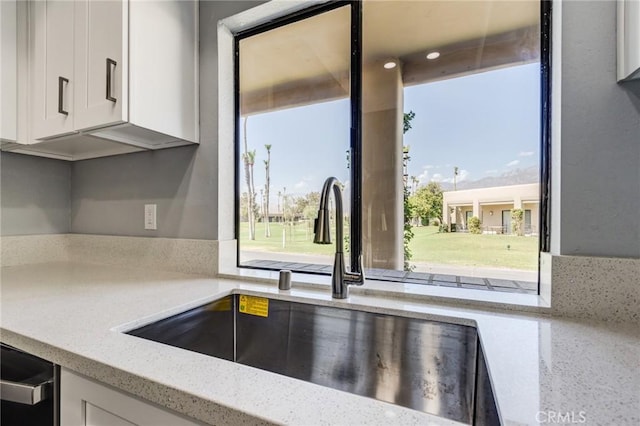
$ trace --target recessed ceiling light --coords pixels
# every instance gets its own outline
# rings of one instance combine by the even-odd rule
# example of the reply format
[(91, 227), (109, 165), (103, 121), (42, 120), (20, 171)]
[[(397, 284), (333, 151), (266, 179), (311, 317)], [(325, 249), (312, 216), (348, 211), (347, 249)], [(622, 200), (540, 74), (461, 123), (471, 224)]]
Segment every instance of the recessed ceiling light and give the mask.
[(428, 53), (426, 56), (427, 59), (432, 60), (436, 59), (440, 56), (440, 52), (436, 51), (435, 51)]
[(392, 69), (396, 67), (397, 65), (395, 61), (388, 61), (382, 66), (386, 69)]

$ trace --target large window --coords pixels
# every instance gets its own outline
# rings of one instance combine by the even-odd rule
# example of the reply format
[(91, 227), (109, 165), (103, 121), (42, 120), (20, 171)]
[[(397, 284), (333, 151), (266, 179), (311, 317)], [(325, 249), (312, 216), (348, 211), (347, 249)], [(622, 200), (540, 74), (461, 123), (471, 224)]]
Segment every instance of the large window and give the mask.
[(362, 253), (368, 278), (498, 291), (537, 292), (539, 238), (545, 231), (545, 183), (539, 178), (545, 167), (541, 121), (543, 71), (541, 3), (527, 0), (458, 2), (440, 1), (373, 1), (328, 3), (236, 35), (237, 70), (237, 232), (240, 266), (330, 274), (335, 246), (313, 245), (313, 225), (324, 178), (335, 175), (344, 185), (345, 225), (343, 246), (348, 253)]

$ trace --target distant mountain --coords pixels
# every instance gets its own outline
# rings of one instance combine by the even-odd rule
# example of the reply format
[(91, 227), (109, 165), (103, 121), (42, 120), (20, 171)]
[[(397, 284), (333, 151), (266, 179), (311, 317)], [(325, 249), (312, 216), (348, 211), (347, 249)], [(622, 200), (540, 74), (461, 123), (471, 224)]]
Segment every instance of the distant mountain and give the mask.
[[(474, 181), (462, 181), (457, 184), (457, 190), (505, 186), (535, 183), (539, 183), (540, 173), (539, 166), (532, 166), (522, 169), (517, 169), (511, 170), (498, 176), (490, 176)], [(442, 181), (441, 186), (444, 191), (449, 191), (453, 190), (453, 183), (443, 182)]]

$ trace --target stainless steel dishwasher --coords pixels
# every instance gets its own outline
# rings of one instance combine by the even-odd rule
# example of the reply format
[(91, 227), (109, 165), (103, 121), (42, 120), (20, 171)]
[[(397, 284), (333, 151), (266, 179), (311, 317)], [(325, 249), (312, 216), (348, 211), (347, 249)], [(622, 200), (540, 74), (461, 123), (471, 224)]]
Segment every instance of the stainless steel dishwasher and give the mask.
[(59, 388), (59, 367), (50, 362), (4, 344), (0, 344), (0, 397), (1, 401), (0, 422), (3, 426), (16, 426), (20, 425), (39, 426), (58, 426)]

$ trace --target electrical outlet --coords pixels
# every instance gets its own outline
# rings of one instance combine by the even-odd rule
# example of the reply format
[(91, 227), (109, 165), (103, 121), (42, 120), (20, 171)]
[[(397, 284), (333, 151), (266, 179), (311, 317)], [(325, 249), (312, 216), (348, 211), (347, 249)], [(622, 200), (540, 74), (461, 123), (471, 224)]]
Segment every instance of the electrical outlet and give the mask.
[(157, 230), (156, 213), (157, 204), (145, 204), (144, 209), (144, 229), (149, 230)]

